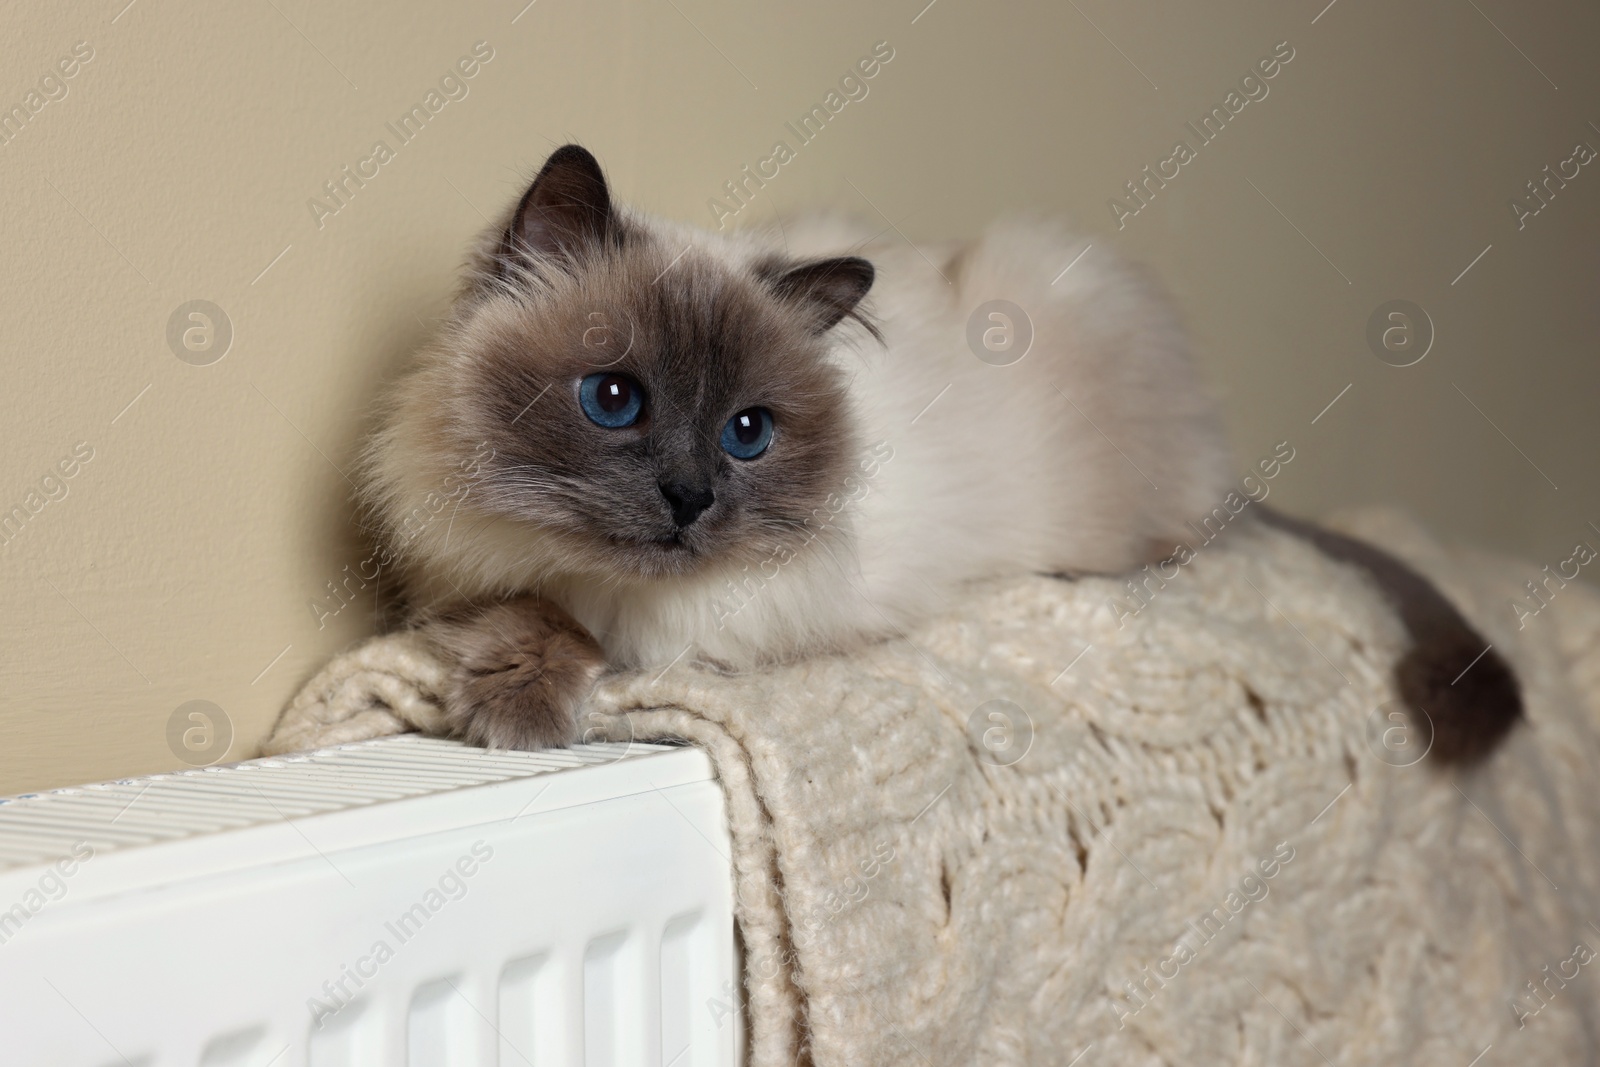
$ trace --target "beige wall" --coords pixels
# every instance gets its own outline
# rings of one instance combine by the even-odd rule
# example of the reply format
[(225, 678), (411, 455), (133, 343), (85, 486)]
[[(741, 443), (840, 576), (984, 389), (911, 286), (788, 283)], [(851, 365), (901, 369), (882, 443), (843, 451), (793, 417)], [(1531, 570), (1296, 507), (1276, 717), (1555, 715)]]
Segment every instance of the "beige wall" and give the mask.
[[(181, 5), (152, 0), (87, 8), (25, 0), (0, 9), (0, 105), (18, 104), (81, 41), (94, 53), (0, 152), (6, 386), (0, 401), (0, 508), (48, 500), (40, 484), (63, 460), (73, 475), (4, 548), (0, 793), (177, 767), (168, 721), (189, 700), (214, 702), (234, 725), (230, 758), (248, 757), (287, 697), (327, 656), (370, 631), (372, 590), (322, 625), (310, 605), (363, 551), (350, 526), (348, 471), (372, 396), (443, 310), (463, 243), (559, 142), (580, 139), (603, 159), (621, 196), (654, 210), (705, 222), (721, 183), (757, 159), (879, 39), (896, 56), (740, 217), (760, 218), (822, 198), (885, 214), (913, 239), (967, 232), (995, 213), (1034, 208), (1073, 214), (1096, 244), (1154, 263), (1183, 301), (1245, 464), (1285, 438), (1298, 448), (1276, 499), (1308, 513), (1357, 501), (1406, 501), (1447, 538), (1511, 549), (1541, 563), (1563, 559), (1600, 513), (1596, 442), (1600, 163), (1588, 165), (1521, 231), (1507, 200), (1581, 140), (1600, 148), (1599, 12), (1590, 4), (1338, 2), (1314, 21), (1324, 0), (1175, 4), (935, 2), (858, 3), (738, 4), (715, 0), (540, 0), (463, 3)], [(1145, 164), (1154, 164), (1279, 41), (1295, 58), (1120, 231), (1107, 204)], [(467, 87), (319, 228), (306, 202), (378, 140), (478, 40), (494, 49)], [(1363, 339), (1369, 313), (1393, 297), (1422, 304), (1438, 334), (1423, 362), (1403, 369), (1381, 364)], [(166, 341), (169, 316), (190, 300), (213, 301), (232, 321), (232, 347), (210, 366), (180, 362)]]

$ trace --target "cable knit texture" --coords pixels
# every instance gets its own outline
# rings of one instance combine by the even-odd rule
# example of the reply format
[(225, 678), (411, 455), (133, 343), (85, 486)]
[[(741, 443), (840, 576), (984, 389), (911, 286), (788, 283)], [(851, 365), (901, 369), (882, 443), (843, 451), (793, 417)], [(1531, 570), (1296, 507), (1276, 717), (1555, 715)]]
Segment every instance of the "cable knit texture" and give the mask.
[[(1372, 513), (1342, 526), (1391, 549), (1434, 578), (1521, 674), (1529, 719), (1479, 771), (1450, 775), (1417, 758), (1420, 735), (1397, 720), (1392, 670), (1404, 633), (1379, 596), (1355, 574), (1286, 534), (1242, 526), (1206, 548), (1135, 615), (1123, 580), (1025, 578), (987, 587), (906, 639), (749, 675), (729, 676), (687, 657), (661, 674), (617, 674), (602, 681), (589, 706), (590, 723), (610, 739), (685, 737), (709, 750), (728, 796), (753, 1065), (1260, 1064), (1274, 1067), (1414, 1063), (1497, 1063), (1594, 1064), (1600, 1040), (1600, 809), (1592, 786), (1599, 763), (1600, 595), (1572, 583), (1520, 631), (1511, 605), (1536, 568), (1442, 548), (1398, 516)], [(422, 632), (379, 637), (332, 662), (287, 709), (268, 753), (440, 725), (435, 699), (445, 671)]]

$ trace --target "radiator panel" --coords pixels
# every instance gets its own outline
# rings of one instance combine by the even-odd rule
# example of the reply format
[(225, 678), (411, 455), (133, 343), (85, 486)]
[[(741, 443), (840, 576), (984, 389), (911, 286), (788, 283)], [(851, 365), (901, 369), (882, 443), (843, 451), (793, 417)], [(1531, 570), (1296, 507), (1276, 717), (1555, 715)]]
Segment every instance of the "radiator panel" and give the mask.
[(737, 1019), (715, 1009), (735, 980), (729, 847), (722, 798), (703, 752), (663, 746), (584, 746), (565, 753), (491, 753), (445, 742), (402, 736), (312, 754), (39, 795), (0, 803), (0, 910), (0, 980), (0, 1023), (9, 1062), (69, 1065), (393, 1067), (400, 1064), (720, 1067), (738, 1062)]

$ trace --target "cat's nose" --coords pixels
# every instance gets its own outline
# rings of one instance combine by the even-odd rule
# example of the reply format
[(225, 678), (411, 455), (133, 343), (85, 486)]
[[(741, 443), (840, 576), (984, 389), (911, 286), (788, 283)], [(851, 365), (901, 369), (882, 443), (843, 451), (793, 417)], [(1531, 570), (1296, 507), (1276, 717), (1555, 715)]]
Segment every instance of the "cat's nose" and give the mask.
[(690, 526), (714, 501), (714, 494), (709, 487), (692, 486), (680, 483), (661, 483), (660, 490), (671, 510), (674, 522), (680, 529)]

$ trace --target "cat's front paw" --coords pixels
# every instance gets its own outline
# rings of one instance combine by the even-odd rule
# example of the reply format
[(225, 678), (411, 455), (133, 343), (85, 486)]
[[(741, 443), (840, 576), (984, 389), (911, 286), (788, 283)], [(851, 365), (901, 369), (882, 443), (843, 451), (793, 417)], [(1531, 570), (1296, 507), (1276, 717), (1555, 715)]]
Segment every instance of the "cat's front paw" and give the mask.
[(445, 713), (455, 736), (477, 746), (523, 750), (570, 745), (578, 740), (577, 711), (605, 667), (602, 650), (589, 633), (562, 609), (535, 596), (525, 596), (443, 618), (431, 625), (431, 635), (453, 662), (444, 697)]

